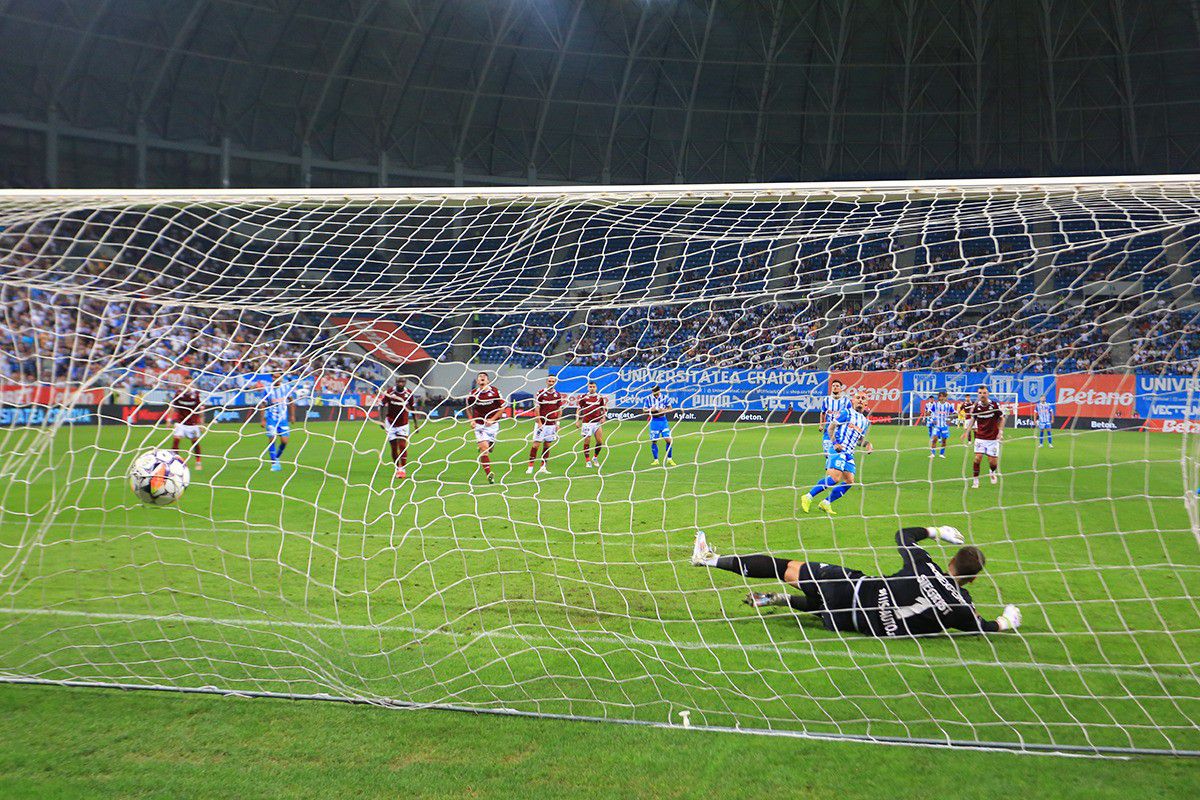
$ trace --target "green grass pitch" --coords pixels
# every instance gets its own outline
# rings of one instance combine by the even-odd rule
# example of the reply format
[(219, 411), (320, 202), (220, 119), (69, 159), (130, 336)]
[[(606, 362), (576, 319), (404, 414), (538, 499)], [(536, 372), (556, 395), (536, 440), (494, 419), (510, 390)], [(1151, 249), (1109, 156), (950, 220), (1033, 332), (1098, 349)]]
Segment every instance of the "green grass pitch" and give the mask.
[[(675, 468), (651, 468), (642, 423), (609, 423), (610, 448), (601, 474), (584, 470), (573, 430), (558, 445), (549, 477), (525, 476), (527, 422), (508, 426), (497, 446), (499, 485), (483, 483), (465, 425), (434, 421), (417, 432), (409, 455), (416, 481), (394, 481), (377, 425), (345, 422), (298, 425), (279, 474), (268, 471), (259, 427), (218, 425), (204, 438), (205, 464), (178, 508), (137, 506), (124, 482), (131, 455), (168, 440), (164, 429), (113, 427), (64, 429), (48, 442), (41, 432), (13, 429), (0, 434), (7, 461), (0, 476), (0, 580), (0, 673), (46, 678), (341, 696), (674, 723), (683, 710), (699, 725), (878, 736), (1200, 750), (1198, 673), (1200, 557), (1183, 499), (1184, 437), (1136, 432), (1058, 432), (1054, 449), (1037, 449), (1030, 432), (1008, 430), (1001, 485), (968, 489), (966, 447), (954, 440), (947, 459), (929, 459), (921, 428), (875, 426), (875, 452), (860, 459), (862, 485), (837, 504), (838, 518), (801, 514), (798, 498), (823, 472), (815, 427), (677, 423)], [(988, 570), (971, 590), (982, 612), (994, 616), (1009, 601), (1026, 612), (1021, 635), (882, 641), (830, 634), (809, 618), (749, 611), (740, 601), (748, 588), (770, 585), (687, 565), (694, 530), (702, 527), (722, 552), (766, 551), (889, 573), (899, 565), (891, 535), (899, 524), (956, 524), (989, 558)], [(521, 721), (451, 716), (503, 738)], [(382, 714), (344, 709), (301, 713), (313, 715)], [(178, 700), (201, 709), (227, 700)], [(638, 735), (612, 734), (636, 748)], [(951, 551), (930, 545), (943, 563)]]

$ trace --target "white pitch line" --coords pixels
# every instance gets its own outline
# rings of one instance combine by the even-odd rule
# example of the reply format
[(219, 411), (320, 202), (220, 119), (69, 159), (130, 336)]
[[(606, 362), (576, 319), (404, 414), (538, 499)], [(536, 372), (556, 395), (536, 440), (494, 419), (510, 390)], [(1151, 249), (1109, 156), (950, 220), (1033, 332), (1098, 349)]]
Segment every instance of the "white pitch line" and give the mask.
[[(570, 539), (497, 537), (465, 534), (457, 535), (421, 533), (416, 537), (420, 540), (444, 541), (462, 544), (472, 542), (486, 547), (492, 545), (514, 545), (525, 547), (545, 544), (571, 546), (580, 545), (620, 547), (627, 546), (632, 550), (677, 550), (690, 555), (691, 540), (677, 544), (637, 541), (637, 536), (648, 534), (589, 531), (573, 532), (556, 530)], [(121, 536), (131, 537), (159, 532), (169, 532), (178, 534), (199, 533), (266, 536), (276, 534), (310, 540), (316, 537), (332, 537), (380, 539), (395, 539), (396, 534), (365, 531), (303, 531), (278, 528), (265, 524), (242, 527), (218, 526), (156, 526), (155, 530), (133, 533), (110, 524), (53, 522), (45, 525), (38, 524), (29, 526), (72, 530), (76, 528), (117, 533)], [(1054, 569), (1065, 567), (1076, 569), (1130, 569), (1168, 571), (1174, 573), (1200, 571), (1200, 564), (1161, 563), (1157, 564), (1104, 564), (1070, 561), (1048, 561), (1020, 559), (1019, 566), (1039, 566)], [(841, 553), (873, 557), (881, 552), (890, 552), (894, 546), (889, 536), (886, 545), (840, 548)], [(993, 574), (1013, 575), (1021, 572), (1015, 569), (1007, 572)]]
[(545, 636), (532, 636), (509, 630), (463, 633), (442, 629), (429, 629), (410, 626), (353, 624), (262, 619), (213, 618), (179, 614), (138, 614), (47, 608), (0, 608), (0, 614), (15, 616), (51, 616), (129, 622), (206, 624), (236, 627), (373, 632), (395, 632), (423, 636), (443, 636), (454, 639), (478, 640), (491, 638), (517, 641), (536, 646), (561, 646), (564, 640), (590, 644), (642, 645), (658, 648), (671, 648), (682, 651), (745, 651), (887, 662), (892, 665), (919, 666), (933, 665), (1025, 669), (1041, 672), (1090, 673), (1127, 677), (1197, 683), (1193, 676), (1158, 672), (1152, 667), (1046, 664), (1027, 662), (1006, 663), (962, 660), (948, 657), (903, 655), (818, 649), (814, 646), (800, 647), (786, 645), (719, 643), (643, 639), (614, 633), (592, 634), (577, 631)]

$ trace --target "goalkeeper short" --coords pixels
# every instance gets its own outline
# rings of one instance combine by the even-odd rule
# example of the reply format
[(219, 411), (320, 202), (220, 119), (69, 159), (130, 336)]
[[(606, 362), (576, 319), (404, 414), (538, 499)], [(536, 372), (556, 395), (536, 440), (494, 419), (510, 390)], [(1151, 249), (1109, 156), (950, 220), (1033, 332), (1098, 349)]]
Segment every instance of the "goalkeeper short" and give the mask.
[(864, 573), (840, 565), (818, 562), (806, 562), (801, 565), (796, 585), (804, 594), (810, 611), (816, 613), (828, 630), (855, 631), (853, 618), (854, 598), (854, 586), (863, 577)]

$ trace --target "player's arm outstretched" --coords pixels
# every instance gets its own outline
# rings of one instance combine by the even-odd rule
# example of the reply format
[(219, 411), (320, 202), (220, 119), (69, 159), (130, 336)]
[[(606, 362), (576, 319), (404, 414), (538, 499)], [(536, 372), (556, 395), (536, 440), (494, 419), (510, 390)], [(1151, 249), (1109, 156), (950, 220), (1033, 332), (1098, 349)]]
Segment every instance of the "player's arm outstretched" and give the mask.
[[(917, 542), (930, 538), (957, 545), (964, 545), (964, 537), (959, 530), (951, 526), (935, 526), (931, 527), (908, 527), (898, 530), (895, 535), (897, 547), (906, 568), (914, 574), (932, 574), (943, 577), (930, 556)], [(1016, 629), (1021, 624), (1022, 616), (1018, 606), (1009, 604), (995, 621), (983, 619), (969, 602), (957, 606), (945, 621), (946, 626), (969, 632), (993, 633)], [(974, 576), (982, 569), (983, 557), (978, 548), (968, 546), (961, 549), (951, 560), (949, 567), (949, 575), (962, 586), (974, 580)]]

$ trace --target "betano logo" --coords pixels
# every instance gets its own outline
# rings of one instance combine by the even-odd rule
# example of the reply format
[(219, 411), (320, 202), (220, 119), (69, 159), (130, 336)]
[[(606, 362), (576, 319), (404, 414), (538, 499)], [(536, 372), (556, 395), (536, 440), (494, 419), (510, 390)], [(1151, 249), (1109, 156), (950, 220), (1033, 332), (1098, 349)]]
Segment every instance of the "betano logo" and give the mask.
[(1061, 404), (1073, 404), (1097, 406), (1124, 406), (1133, 407), (1135, 394), (1130, 391), (1105, 391), (1087, 388), (1081, 389), (1067, 386), (1059, 388), (1057, 400)]

